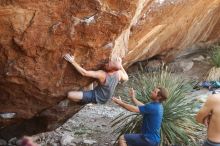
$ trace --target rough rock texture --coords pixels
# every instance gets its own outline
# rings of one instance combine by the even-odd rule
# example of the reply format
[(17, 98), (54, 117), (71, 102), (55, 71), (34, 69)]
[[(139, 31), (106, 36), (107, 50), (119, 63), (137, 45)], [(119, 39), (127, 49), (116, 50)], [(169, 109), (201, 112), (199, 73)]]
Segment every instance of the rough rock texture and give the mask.
[(83, 78), (74, 68), (63, 59), (63, 55), (68, 52), (75, 55), (77, 61), (86, 69), (99, 69), (107, 60), (113, 56), (123, 56), (124, 65), (128, 66), (137, 61), (146, 59), (159, 54), (165, 60), (173, 59), (179, 51), (199, 42), (206, 42), (219, 40), (220, 26), (220, 0), (118, 0), (32, 0), (1, 0), (0, 3), (0, 107), (0, 114), (15, 113), (14, 118), (6, 118), (0, 117), (0, 137), (7, 138), (29, 133), (33, 134), (42, 131), (54, 129), (79, 110), (83, 106), (62, 101), (65, 97), (68, 90), (78, 90), (88, 85), (92, 80), (87, 78)]
[(218, 41), (220, 38), (219, 32), (220, 34), (220, 0), (210, 0), (212, 1), (204, 0), (200, 1), (192, 0), (150, 0), (145, 6), (137, 23), (132, 26), (129, 41), (129, 47), (128, 52), (125, 58), (126, 65), (128, 65), (139, 60), (143, 60), (147, 58), (150, 58), (156, 55), (160, 55), (163, 60), (168, 61), (174, 59), (177, 54), (182, 50), (190, 47), (194, 44), (201, 42), (207, 42)]
[(0, 137), (7, 138), (19, 135), (21, 132), (26, 133), (35, 133), (44, 130), (51, 130), (58, 126), (75, 113), (80, 110), (81, 106), (68, 104), (58, 103), (66, 97), (66, 92), (72, 90), (78, 90), (89, 84), (92, 80), (87, 78), (83, 78), (72, 66), (63, 59), (63, 55), (68, 52), (75, 55), (76, 60), (86, 69), (99, 69), (108, 59), (114, 46), (114, 42), (118, 37), (130, 24), (136, 9), (136, 1), (114, 0), (107, 0), (103, 1), (93, 0), (36, 0), (0, 0), (0, 7), (0, 69), (0, 113), (5, 114), (17, 114), (12, 118), (4, 118), (0, 117)]

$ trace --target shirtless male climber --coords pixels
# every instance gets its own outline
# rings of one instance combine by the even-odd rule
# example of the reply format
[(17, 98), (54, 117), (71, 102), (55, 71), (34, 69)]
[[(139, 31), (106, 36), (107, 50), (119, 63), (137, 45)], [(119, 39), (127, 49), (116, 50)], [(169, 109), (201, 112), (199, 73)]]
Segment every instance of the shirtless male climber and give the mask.
[(197, 114), (196, 117), (197, 122), (201, 123), (207, 126), (208, 130), (207, 131), (207, 139), (204, 143), (203, 146), (220, 146), (220, 94), (213, 94), (208, 96), (207, 100), (203, 106)]

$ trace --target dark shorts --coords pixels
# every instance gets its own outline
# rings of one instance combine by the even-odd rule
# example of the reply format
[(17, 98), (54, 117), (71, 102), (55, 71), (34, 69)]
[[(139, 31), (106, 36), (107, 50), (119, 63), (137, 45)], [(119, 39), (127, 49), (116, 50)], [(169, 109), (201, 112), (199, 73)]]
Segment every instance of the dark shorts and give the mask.
[(203, 145), (204, 146), (220, 146), (220, 143), (213, 142), (209, 140), (206, 140)]
[(156, 142), (152, 142), (150, 141), (145, 139), (142, 134), (125, 134), (124, 137), (126, 142), (128, 146), (157, 146), (160, 144)]
[(90, 103), (97, 103), (96, 99), (94, 95), (93, 90), (89, 90), (91, 91), (83, 91), (83, 95), (82, 102), (87, 104)]

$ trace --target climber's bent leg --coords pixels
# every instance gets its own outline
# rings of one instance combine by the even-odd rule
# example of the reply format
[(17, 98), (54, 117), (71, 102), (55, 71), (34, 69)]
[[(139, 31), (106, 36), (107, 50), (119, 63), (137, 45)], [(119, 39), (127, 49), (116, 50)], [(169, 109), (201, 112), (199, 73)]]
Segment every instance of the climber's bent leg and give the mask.
[(95, 91), (93, 90), (89, 90), (91, 91), (74, 91), (68, 92), (68, 98), (73, 101), (78, 102), (82, 101), (82, 102), (87, 104), (90, 103), (97, 103), (96, 100), (96, 99), (93, 92)]
[(72, 91), (68, 92), (68, 96), (67, 94), (68, 99), (69, 99), (75, 102), (80, 102), (82, 100), (83, 96), (83, 92), (81, 91)]

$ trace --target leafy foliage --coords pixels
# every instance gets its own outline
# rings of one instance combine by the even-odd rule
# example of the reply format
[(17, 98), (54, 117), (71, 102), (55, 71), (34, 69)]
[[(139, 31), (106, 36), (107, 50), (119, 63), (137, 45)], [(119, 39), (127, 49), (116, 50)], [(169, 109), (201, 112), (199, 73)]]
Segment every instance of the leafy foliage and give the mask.
[(210, 49), (212, 49), (211, 53), (210, 57), (211, 55), (211, 60), (214, 66), (219, 67), (220, 67), (220, 45), (215, 45)]

